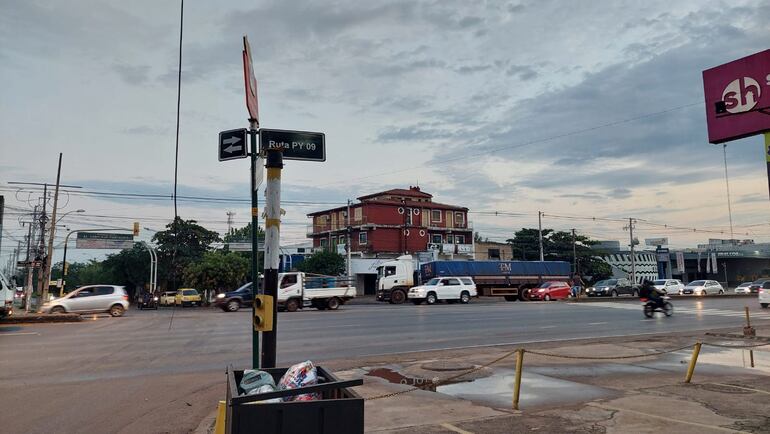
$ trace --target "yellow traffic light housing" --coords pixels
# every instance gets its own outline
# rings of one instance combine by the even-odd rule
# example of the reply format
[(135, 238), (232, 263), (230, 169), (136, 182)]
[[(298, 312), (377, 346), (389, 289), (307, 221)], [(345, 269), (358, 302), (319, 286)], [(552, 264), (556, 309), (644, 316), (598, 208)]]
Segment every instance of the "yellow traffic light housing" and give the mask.
[(254, 302), (254, 318), (253, 322), (255, 331), (273, 331), (273, 308), (274, 300), (272, 296), (268, 295), (255, 295)]

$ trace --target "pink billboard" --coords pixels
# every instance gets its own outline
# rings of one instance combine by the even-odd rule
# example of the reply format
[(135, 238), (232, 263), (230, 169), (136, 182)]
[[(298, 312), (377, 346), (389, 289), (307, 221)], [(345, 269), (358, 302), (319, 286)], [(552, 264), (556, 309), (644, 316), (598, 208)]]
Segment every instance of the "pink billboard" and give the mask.
[(770, 49), (703, 71), (703, 76), (709, 143), (720, 143), (770, 131)]

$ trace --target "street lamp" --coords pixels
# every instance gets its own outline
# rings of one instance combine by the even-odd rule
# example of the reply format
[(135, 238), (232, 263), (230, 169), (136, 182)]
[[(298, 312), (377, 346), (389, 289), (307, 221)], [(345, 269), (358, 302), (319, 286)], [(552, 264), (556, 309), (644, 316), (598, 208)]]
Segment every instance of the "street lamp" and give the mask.
[(87, 212), (83, 209), (79, 209), (71, 211), (70, 211), (62, 215), (56, 222), (57, 224), (68, 215), (72, 213), (82, 213)]

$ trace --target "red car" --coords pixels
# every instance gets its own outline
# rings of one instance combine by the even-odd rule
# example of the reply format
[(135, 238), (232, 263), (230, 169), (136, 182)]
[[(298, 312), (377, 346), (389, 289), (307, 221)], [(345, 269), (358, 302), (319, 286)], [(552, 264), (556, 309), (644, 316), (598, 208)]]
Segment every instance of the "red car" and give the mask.
[(530, 300), (542, 300), (547, 301), (568, 298), (572, 289), (568, 284), (564, 282), (551, 281), (541, 284), (539, 288), (533, 289), (530, 292)]

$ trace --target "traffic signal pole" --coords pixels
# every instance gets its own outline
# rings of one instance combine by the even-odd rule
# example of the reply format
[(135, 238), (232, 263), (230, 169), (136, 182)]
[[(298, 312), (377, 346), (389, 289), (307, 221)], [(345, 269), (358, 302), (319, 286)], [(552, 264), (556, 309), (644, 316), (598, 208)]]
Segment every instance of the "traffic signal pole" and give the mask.
[[(258, 131), (257, 121), (250, 118), (250, 127), (249, 131), (251, 142), (251, 152), (250, 156), (251, 166), (251, 213), (252, 217), (251, 226), (251, 240), (252, 244), (251, 255), (251, 265), (252, 289), (255, 301), (259, 291), (258, 245), (258, 217), (259, 213), (258, 202), (258, 187), (256, 179), (258, 154), (259, 154), (257, 136)], [(256, 329), (254, 324), (252, 324), (252, 366), (255, 370), (261, 367), (260, 358), (260, 333)], [(256, 303), (252, 303), (252, 318), (255, 318), (256, 310)]]
[(272, 298), (273, 319), (272, 329), (263, 332), (262, 361), (262, 368), (272, 368), (276, 367), (277, 330), (278, 269), (280, 262), (280, 221), (281, 175), (283, 157), (281, 149), (268, 149), (266, 157), (266, 208), (265, 231), (265, 258), (264, 263), (265, 295)]

